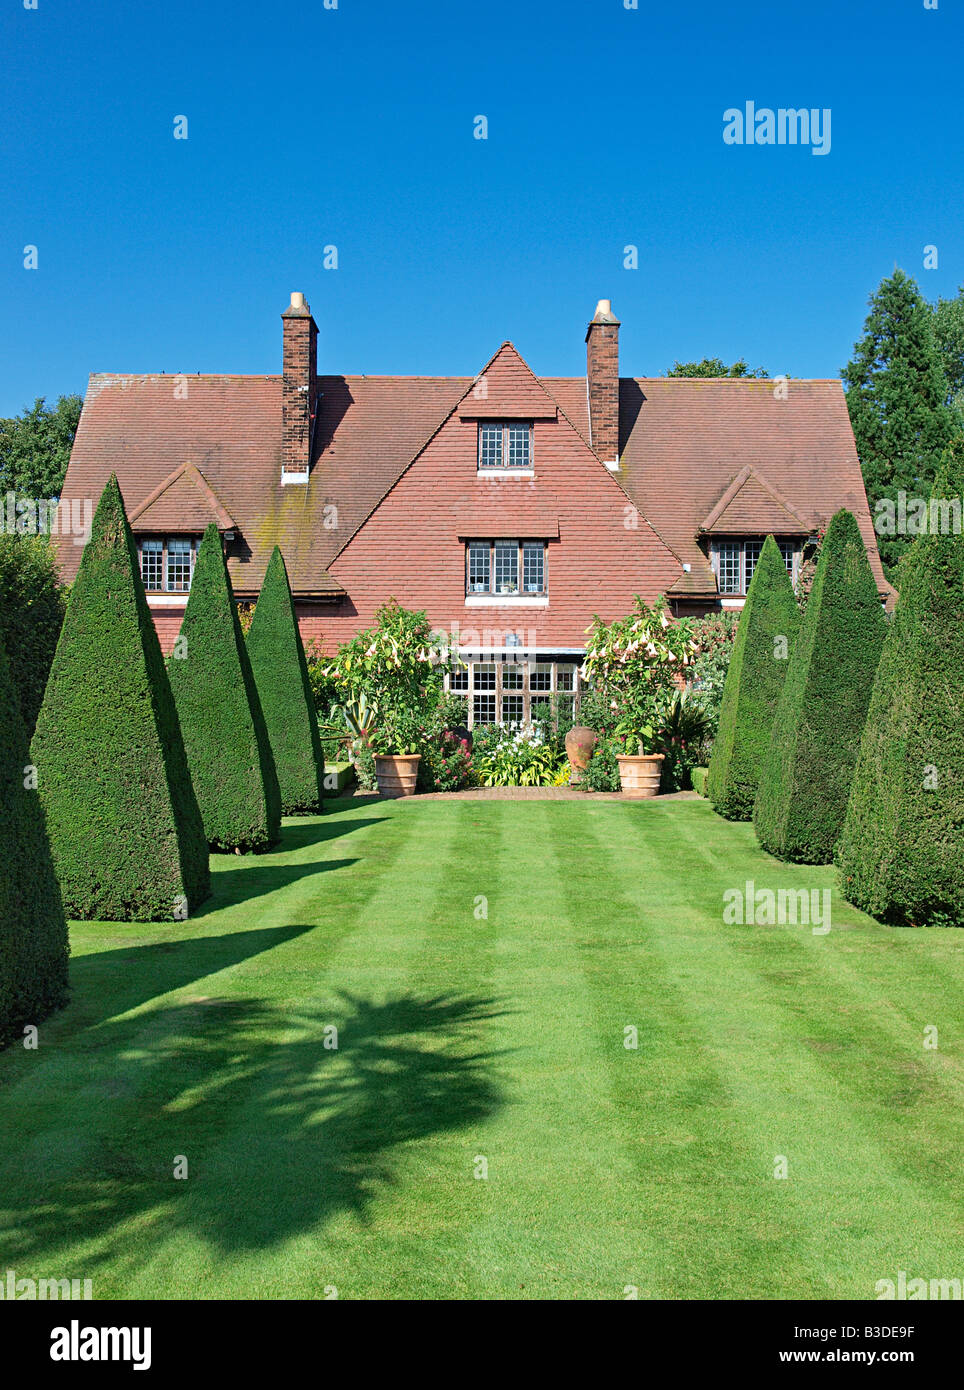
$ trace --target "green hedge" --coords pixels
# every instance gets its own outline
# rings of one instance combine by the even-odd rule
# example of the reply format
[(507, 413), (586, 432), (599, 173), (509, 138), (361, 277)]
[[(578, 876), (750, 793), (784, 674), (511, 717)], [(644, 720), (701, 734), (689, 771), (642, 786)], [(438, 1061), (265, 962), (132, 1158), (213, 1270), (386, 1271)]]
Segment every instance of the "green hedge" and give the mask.
[[(964, 535), (951, 533), (920, 536), (901, 561), (898, 573), (900, 596), (884, 645), (872, 692), (846, 817), (836, 855), (843, 893), (853, 904), (882, 919), (904, 925), (964, 925)], [(945, 457), (933, 500), (961, 498), (964, 493), (964, 445)]]
[(54, 549), (48, 537), (6, 533), (0, 536), (0, 640), (5, 644), (11, 677), (18, 700), (28, 739), (32, 736), (62, 624), (65, 607), (64, 591), (59, 579)]
[(212, 523), (206, 530), (198, 554), (182, 626), (168, 668), (191, 775), (210, 849), (220, 851), (262, 851), (280, 839), (281, 802), (278, 780), (261, 706), (242, 633), (217, 527)]
[(324, 760), (313, 696), (304, 649), (297, 623), (286, 567), (279, 547), (273, 548), (247, 640), (247, 649), (261, 702), (280, 787), (283, 814), (313, 813), (322, 809)]
[(0, 645), (0, 823), (3, 827), (3, 853), (0, 857), (0, 1049), (22, 1034), (25, 1025), (36, 1024), (68, 1000), (68, 934), (59, 887), (55, 878), (41, 804), (31, 773), (27, 739), (2, 642)]
[(766, 537), (741, 615), (730, 659), (722, 700), (719, 727), (709, 763), (706, 792), (718, 813), (732, 820), (750, 820), (762, 766), (767, 752), (776, 704), (783, 684), (799, 621), (798, 608), (784, 560), (772, 536)]
[(849, 511), (841, 510), (832, 517), (824, 539), (814, 580), (775, 716), (770, 744), (752, 815), (761, 847), (783, 859), (808, 863), (829, 863), (841, 831), (873, 682), (888, 627), (857, 521)]
[(136, 553), (116, 478), (112, 476), (101, 498), (71, 594), (32, 745), (54, 861), (68, 917), (113, 920), (171, 920), (196, 907), (210, 892), (207, 849), (201, 819), (190, 781), (179, 725), (157, 638), (140, 579)]
[(693, 789), (702, 797), (706, 797), (706, 785), (708, 769), (704, 767), (696, 767), (691, 770), (691, 780)]

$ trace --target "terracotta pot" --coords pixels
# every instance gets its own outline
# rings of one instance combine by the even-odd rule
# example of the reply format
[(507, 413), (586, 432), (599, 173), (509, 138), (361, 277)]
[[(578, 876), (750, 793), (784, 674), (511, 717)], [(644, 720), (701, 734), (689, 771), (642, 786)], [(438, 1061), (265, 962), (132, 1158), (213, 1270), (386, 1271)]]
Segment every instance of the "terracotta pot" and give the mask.
[(617, 756), (622, 794), (632, 798), (652, 798), (659, 794), (661, 767), (665, 754), (635, 756)]
[(583, 726), (574, 726), (567, 734), (565, 740), (566, 753), (572, 770), (569, 782), (575, 784), (582, 780), (598, 740), (598, 735), (593, 731)]
[(420, 755), (374, 755), (375, 769), (379, 793), (385, 797), (399, 797), (412, 795), (415, 791)]

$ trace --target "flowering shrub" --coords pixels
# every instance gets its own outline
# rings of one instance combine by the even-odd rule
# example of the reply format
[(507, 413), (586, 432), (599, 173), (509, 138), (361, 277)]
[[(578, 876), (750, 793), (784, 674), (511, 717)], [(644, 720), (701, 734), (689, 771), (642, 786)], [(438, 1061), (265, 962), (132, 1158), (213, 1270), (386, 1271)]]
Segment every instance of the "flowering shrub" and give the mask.
[(605, 696), (616, 721), (611, 732), (630, 756), (662, 751), (663, 728), (672, 699), (697, 651), (689, 619), (671, 620), (662, 598), (650, 609), (638, 595), (629, 616), (607, 625), (595, 617), (589, 636), (583, 670), (584, 682)]
[(406, 611), (393, 598), (378, 610), (376, 626), (361, 632), (341, 646), (324, 674), (333, 680), (347, 698), (357, 699), (365, 694), (373, 713), (373, 722), (367, 742), (375, 754), (420, 754), (432, 735), (434, 718), (441, 700), (443, 684), (442, 670), (432, 656), (433, 634), (426, 613)]
[(471, 777), (472, 759), (467, 740), (457, 738), (453, 732), (444, 731), (437, 747), (426, 749), (423, 759), (427, 764), (425, 782), (426, 790), (442, 792), (453, 792), (462, 790), (469, 786)]
[(476, 736), (473, 759), (473, 772), (480, 785), (487, 787), (512, 786), (545, 786), (558, 785), (556, 780), (566, 764), (564, 757), (530, 725), (516, 730), (510, 730), (494, 727), (493, 731)]

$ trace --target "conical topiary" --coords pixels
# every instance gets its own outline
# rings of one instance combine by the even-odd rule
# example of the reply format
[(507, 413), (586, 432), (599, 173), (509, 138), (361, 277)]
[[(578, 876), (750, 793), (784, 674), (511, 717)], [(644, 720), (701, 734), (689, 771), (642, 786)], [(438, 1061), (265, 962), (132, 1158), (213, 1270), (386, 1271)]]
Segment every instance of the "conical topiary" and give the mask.
[(247, 649), (260, 699), (277, 770), (283, 814), (315, 813), (322, 808), (324, 761), (302, 639), (298, 627), (286, 568), (280, 548), (273, 549), (247, 638)]
[(3, 646), (0, 642), (0, 823), (3, 827), (3, 853), (0, 859), (0, 1049), (6, 1045), (29, 1024), (36, 1024), (66, 1002), (68, 993), (68, 934), (59, 887), (54, 874), (44, 817), (28, 752), (27, 739)]
[(210, 891), (207, 846), (190, 779), (174, 703), (140, 577), (134, 545), (116, 478), (112, 476), (102, 495), (70, 596), (32, 746), (54, 863), (68, 917), (113, 920), (166, 920), (184, 918)]
[[(873, 688), (842, 834), (835, 854), (845, 898), (881, 919), (905, 925), (964, 925), (964, 571), (964, 537), (960, 530), (960, 509), (964, 486), (964, 444), (963, 440), (946, 453), (928, 511), (929, 534), (919, 536), (898, 570), (899, 600), (886, 637)], [(953, 531), (953, 508), (957, 507), (958, 531)]]
[(168, 668), (191, 774), (210, 849), (220, 851), (262, 851), (279, 839), (281, 810), (278, 781), (261, 706), (242, 634), (217, 526), (209, 524), (199, 549), (182, 626)]
[(776, 705), (784, 680), (799, 620), (796, 600), (783, 557), (772, 536), (765, 538), (740, 619), (725, 682), (718, 729), (708, 769), (706, 792), (718, 813), (730, 819), (748, 820), (752, 813), (759, 778), (768, 746)]
[(784, 859), (814, 864), (830, 862), (843, 822), (870, 695), (886, 631), (886, 621), (858, 522), (849, 511), (839, 510), (831, 519), (823, 542), (813, 583), (778, 705), (752, 816), (761, 847)]

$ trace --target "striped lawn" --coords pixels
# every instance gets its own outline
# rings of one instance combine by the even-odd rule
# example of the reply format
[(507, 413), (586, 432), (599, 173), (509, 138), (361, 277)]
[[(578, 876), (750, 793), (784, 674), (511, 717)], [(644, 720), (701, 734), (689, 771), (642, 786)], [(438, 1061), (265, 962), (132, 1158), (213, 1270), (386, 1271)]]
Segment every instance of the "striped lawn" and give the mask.
[(751, 879), (759, 889), (832, 886), (833, 869), (784, 866), (759, 852), (750, 827), (723, 822), (700, 800), (655, 803), (426, 800), (386, 803), (361, 798), (338, 801), (324, 817), (288, 822), (280, 853), (214, 859), (216, 893), (201, 916), (178, 926), (74, 925), (72, 1006), (41, 1027), (39, 1050), (11, 1049), (0, 1058), (0, 1276), (91, 1277), (97, 1297), (509, 1297), (873, 1298), (878, 1279), (964, 1277), (960, 1134), (964, 1102), (964, 933), (883, 928), (833, 896), (832, 931), (816, 936), (808, 926), (724, 925), (723, 894)]

